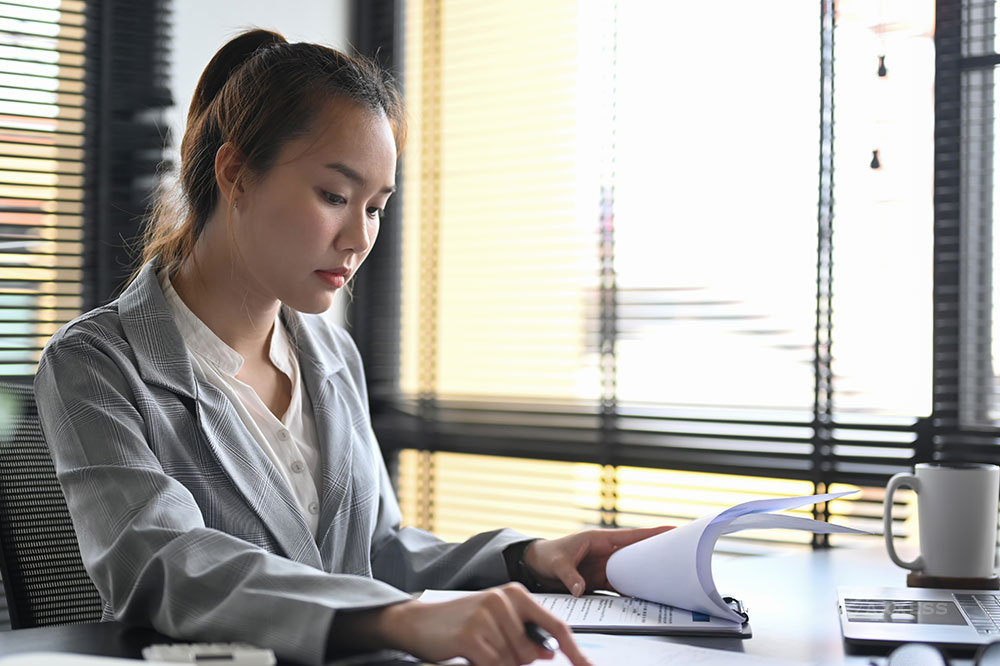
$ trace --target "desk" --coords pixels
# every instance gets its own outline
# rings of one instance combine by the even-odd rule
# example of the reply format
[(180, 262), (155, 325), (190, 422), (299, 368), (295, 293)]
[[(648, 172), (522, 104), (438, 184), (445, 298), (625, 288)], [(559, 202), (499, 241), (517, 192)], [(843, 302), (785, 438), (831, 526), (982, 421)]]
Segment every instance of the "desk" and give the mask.
[(0, 632), (0, 655), (6, 656), (19, 653), (45, 651), (70, 652), (94, 655), (141, 659), (141, 650), (148, 645), (159, 642), (169, 642), (168, 638), (148, 628), (129, 627), (115, 622), (106, 623), (78, 624), (34, 628)]
[[(149, 628), (129, 627), (119, 622), (106, 622), (43, 627), (0, 632), (0, 657), (29, 652), (64, 652), (134, 659), (142, 659), (142, 649), (150, 644), (172, 642), (174, 640)], [(377, 660), (366, 663), (370, 666), (417, 666), (414, 661)], [(296, 666), (291, 662), (279, 661), (277, 666)]]
[[(713, 566), (719, 592), (740, 597), (748, 605), (754, 636), (747, 640), (733, 638), (663, 639), (687, 644), (815, 663), (819, 666), (835, 665), (868, 666), (869, 657), (846, 654), (840, 631), (836, 589), (838, 585), (866, 585), (905, 586), (905, 572), (890, 563), (883, 546), (859, 549), (843, 548), (815, 551), (803, 551), (771, 556), (752, 556), (728, 559), (718, 558)], [(71, 625), (0, 633), (0, 655), (39, 650), (57, 650), (125, 657), (141, 658), (141, 648), (153, 642), (165, 642), (170, 640), (148, 629), (128, 628), (115, 622), (98, 625)], [(956, 666), (970, 661), (952, 660)]]
[[(891, 563), (882, 544), (859, 548), (842, 548), (796, 552), (782, 555), (717, 559), (712, 569), (720, 594), (730, 594), (744, 600), (750, 614), (753, 637), (749, 639), (672, 639), (686, 644), (740, 651), (749, 654), (809, 662), (821, 666), (835, 665), (868, 666), (873, 656), (884, 655), (887, 650), (846, 653), (840, 629), (837, 587), (843, 585), (861, 585), (905, 587), (906, 572)], [(971, 658), (957, 658), (949, 652), (952, 666), (971, 664)]]
[(846, 655), (840, 629), (837, 593), (837, 585), (862, 585), (905, 586), (905, 571), (890, 563), (883, 545), (863, 548), (841, 548), (793, 553), (785, 555), (750, 557), (718, 561), (713, 568), (719, 592), (741, 598), (749, 609), (754, 637), (743, 642), (745, 653), (807, 661), (817, 664), (869, 664), (866, 656)]

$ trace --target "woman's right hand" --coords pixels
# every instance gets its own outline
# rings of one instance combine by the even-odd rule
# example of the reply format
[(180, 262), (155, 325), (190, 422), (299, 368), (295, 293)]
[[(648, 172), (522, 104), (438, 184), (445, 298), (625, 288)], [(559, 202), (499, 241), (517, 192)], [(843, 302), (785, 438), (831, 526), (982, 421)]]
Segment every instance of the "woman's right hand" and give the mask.
[(529, 639), (525, 631), (525, 622), (532, 622), (549, 631), (559, 642), (561, 650), (574, 666), (593, 666), (575, 644), (569, 627), (536, 602), (520, 583), (510, 583), (500, 587), (492, 588), (450, 601), (430, 603), (414, 600), (379, 609), (373, 618), (376, 624), (372, 628), (385, 646), (396, 648), (423, 659), (436, 662), (463, 656), (474, 666), (516, 666), (530, 663), (538, 659), (551, 659), (554, 655)]

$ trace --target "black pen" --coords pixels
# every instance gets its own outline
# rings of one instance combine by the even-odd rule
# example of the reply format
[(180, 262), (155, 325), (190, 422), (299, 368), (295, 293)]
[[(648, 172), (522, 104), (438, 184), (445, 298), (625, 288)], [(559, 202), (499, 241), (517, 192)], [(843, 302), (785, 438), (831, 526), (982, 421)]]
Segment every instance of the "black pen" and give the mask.
[(533, 622), (525, 622), (525, 630), (530, 640), (547, 650), (554, 653), (558, 651), (560, 646), (558, 640), (546, 630)]

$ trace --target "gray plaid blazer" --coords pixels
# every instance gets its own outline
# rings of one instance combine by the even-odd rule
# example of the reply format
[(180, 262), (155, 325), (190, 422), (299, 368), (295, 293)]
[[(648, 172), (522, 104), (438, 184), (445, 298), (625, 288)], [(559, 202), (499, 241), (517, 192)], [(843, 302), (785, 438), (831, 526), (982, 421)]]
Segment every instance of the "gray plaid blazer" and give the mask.
[(43, 429), (76, 529), (85, 566), (105, 601), (105, 617), (148, 626), (180, 640), (242, 641), (274, 649), (279, 657), (306, 663), (322, 663), (331, 623), (338, 610), (371, 608), (410, 599), (408, 592), (429, 588), (480, 589), (509, 580), (501, 550), (526, 538), (509, 530), (480, 534), (461, 544), (447, 544), (425, 531), (400, 527), (400, 511), (370, 423), (361, 359), (348, 334), (317, 315), (305, 315), (283, 307), (282, 316), (298, 349), (304, 384), (313, 404), (322, 453), (319, 529), (314, 539), (290, 491), (221, 391), (196, 378), (157, 279), (154, 259), (116, 301), (85, 314), (60, 329), (45, 347), (35, 378), (35, 392)]

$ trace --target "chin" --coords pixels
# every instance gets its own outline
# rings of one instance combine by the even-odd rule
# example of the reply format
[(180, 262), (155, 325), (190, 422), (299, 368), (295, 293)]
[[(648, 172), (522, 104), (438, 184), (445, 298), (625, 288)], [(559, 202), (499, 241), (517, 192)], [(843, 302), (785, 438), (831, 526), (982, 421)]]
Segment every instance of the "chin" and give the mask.
[(319, 294), (309, 298), (304, 298), (300, 297), (291, 299), (282, 299), (283, 303), (292, 309), (304, 314), (322, 314), (330, 310), (334, 303), (334, 294)]

